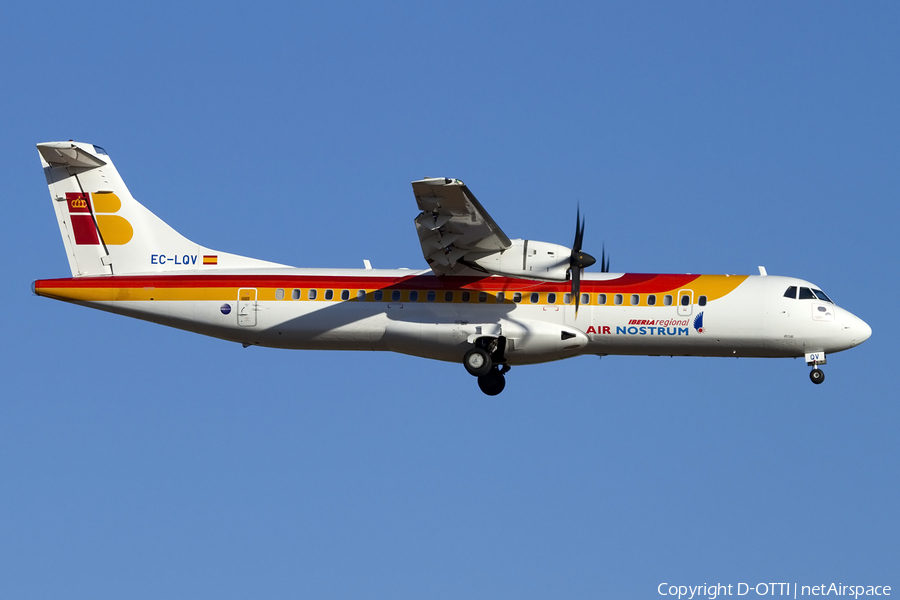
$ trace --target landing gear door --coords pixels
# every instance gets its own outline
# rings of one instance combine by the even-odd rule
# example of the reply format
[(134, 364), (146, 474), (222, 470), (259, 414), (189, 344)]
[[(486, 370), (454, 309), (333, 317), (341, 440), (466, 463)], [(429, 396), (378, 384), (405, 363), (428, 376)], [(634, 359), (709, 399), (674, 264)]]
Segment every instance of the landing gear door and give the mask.
[(692, 314), (693, 298), (693, 291), (688, 289), (683, 289), (678, 291), (677, 302), (678, 316), (689, 316)]
[(253, 288), (241, 288), (238, 292), (237, 311), (238, 325), (244, 327), (254, 327), (257, 323), (257, 289)]

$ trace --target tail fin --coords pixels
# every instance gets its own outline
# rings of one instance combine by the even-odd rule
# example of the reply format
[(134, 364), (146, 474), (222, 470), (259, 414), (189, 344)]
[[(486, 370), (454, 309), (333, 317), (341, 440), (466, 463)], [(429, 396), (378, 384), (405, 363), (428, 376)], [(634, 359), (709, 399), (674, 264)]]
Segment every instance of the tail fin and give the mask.
[(76, 142), (52, 142), (37, 144), (73, 276), (112, 275), (148, 273), (202, 271), (235, 268), (260, 268), (285, 266), (274, 263), (211, 250), (186, 239), (133, 198), (106, 152), (96, 145)]

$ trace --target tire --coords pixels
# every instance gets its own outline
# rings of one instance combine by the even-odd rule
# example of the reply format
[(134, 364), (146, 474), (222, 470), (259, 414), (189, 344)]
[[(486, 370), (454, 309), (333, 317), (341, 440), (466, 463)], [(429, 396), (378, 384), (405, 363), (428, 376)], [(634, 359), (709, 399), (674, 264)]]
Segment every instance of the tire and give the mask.
[(810, 373), (810, 377), (811, 381), (815, 384), (820, 384), (824, 381), (825, 377), (824, 371), (820, 369), (813, 369)]
[(486, 375), (491, 371), (492, 365), (492, 361), (488, 352), (481, 348), (475, 348), (468, 350), (465, 355), (463, 363), (467, 371), (472, 375), (478, 377)]
[(495, 396), (501, 393), (505, 387), (505, 377), (497, 369), (493, 369), (492, 371), (485, 375), (478, 378), (478, 383), (479, 387), (484, 394), (491, 396)]

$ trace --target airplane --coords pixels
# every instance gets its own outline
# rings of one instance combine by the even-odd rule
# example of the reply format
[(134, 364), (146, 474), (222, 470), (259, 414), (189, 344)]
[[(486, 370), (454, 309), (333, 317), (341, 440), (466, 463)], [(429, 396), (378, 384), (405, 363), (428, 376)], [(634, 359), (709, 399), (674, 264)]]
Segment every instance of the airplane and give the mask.
[(411, 182), (419, 213), (414, 222), (428, 270), (374, 269), (367, 259), (361, 269), (298, 268), (210, 249), (188, 240), (133, 198), (105, 149), (92, 144), (70, 141), (37, 144), (72, 277), (34, 281), (34, 294), (252, 346), (297, 349), (388, 351), (462, 364), (487, 396), (502, 393), (510, 367), (560, 360), (582, 355), (612, 355), (805, 358), (813, 383), (823, 383), (826, 355), (852, 348), (870, 338), (871, 328), (861, 319), (836, 305), (817, 285), (794, 277), (770, 276), (762, 266), (758, 275), (718, 275), (611, 273), (604, 248), (599, 273), (585, 273), (597, 260), (582, 250), (584, 219), (577, 213), (573, 247), (507, 237), (462, 180), (431, 177)]

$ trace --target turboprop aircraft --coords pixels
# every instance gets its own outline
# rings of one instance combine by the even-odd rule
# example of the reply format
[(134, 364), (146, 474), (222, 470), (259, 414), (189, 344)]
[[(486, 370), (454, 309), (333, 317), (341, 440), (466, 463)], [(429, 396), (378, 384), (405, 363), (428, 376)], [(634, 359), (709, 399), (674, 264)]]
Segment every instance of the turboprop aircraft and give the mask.
[(33, 291), (39, 295), (252, 346), (301, 349), (390, 351), (463, 364), (486, 395), (500, 394), (510, 367), (552, 361), (583, 355), (617, 355), (805, 358), (813, 383), (823, 383), (826, 355), (851, 348), (871, 337), (868, 324), (837, 305), (816, 285), (793, 277), (769, 276), (761, 266), (759, 276), (610, 273), (604, 250), (598, 274), (583, 272), (597, 261), (581, 249), (585, 223), (578, 214), (573, 247), (507, 237), (463, 182), (447, 178), (427, 178), (411, 183), (418, 209), (415, 225), (428, 270), (371, 269), (326, 269), (297, 268), (210, 249), (187, 240), (132, 197), (106, 151), (95, 145), (70, 141), (37, 144), (70, 268), (73, 277), (34, 281)]

